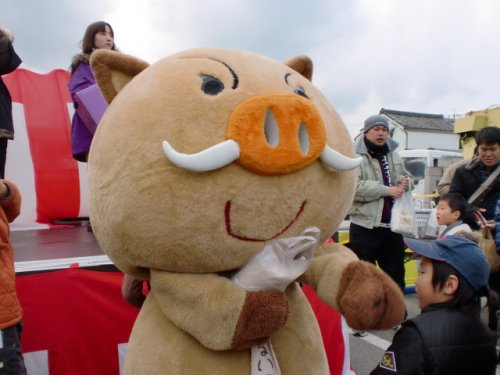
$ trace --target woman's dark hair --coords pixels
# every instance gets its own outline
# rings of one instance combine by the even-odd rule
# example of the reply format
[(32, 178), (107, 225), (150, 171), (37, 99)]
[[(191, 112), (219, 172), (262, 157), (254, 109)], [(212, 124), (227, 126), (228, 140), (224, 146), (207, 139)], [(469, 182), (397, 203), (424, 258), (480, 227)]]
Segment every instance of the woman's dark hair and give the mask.
[(457, 193), (447, 193), (440, 197), (438, 201), (446, 201), (450, 207), (452, 212), (459, 211), (460, 215), (459, 219), (463, 219), (467, 205), (467, 203), (463, 196)]
[[(70, 67), (70, 73), (73, 74), (76, 69), (81, 61), (88, 61), (88, 57), (92, 52), (95, 48), (94, 42), (95, 36), (98, 32), (106, 32), (106, 26), (108, 26), (111, 31), (111, 35), (112, 35), (114, 39), (114, 32), (110, 24), (106, 22), (102, 21), (98, 21), (91, 24), (87, 27), (83, 38), (81, 42), (82, 54), (75, 55), (72, 60)], [(112, 50), (117, 50), (115, 43), (113, 42)], [(86, 57), (86, 59), (83, 58)]]
[(461, 274), (448, 264), (444, 262), (431, 259), (433, 269), (432, 284), (435, 289), (441, 290), (444, 286), (450, 275), (454, 275), (459, 279), (459, 284), (454, 296), (448, 303), (450, 308), (461, 309), (473, 316), (479, 317), (480, 311), (480, 306), (478, 300), (478, 296), (470, 284), (463, 278)]
[[(82, 48), (82, 52), (86, 54), (90, 54), (95, 48), (94, 41), (95, 34), (99, 32), (106, 32), (106, 26), (108, 26), (111, 31), (111, 34), (114, 38), (114, 33), (113, 29), (109, 23), (102, 21), (98, 21), (91, 24), (87, 27), (82, 40), (81, 44)], [(112, 51), (117, 49), (113, 41)]]

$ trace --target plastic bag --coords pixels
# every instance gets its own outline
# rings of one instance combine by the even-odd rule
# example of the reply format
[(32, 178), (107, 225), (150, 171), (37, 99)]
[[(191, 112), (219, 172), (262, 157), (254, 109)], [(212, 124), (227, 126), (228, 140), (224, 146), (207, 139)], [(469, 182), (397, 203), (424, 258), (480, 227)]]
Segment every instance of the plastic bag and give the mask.
[(491, 230), (487, 225), (487, 221), (484, 217), (480, 212), (475, 212), (475, 217), (480, 221), (481, 225), (481, 235), (478, 244), (483, 251), (489, 263), (490, 267), (490, 272), (496, 272), (500, 271), (500, 254), (497, 253), (496, 242)]
[(391, 212), (391, 229), (393, 232), (400, 233), (406, 236), (411, 237), (418, 238), (418, 228), (411, 190), (403, 194), (401, 198), (396, 198)]
[(437, 220), (437, 209), (433, 208), (429, 214), (425, 232), (425, 237), (433, 238), (437, 238), (442, 230), (446, 227), (444, 226), (440, 226)]
[(234, 283), (247, 291), (274, 290), (284, 291), (288, 285), (307, 270), (312, 260), (313, 250), (319, 240), (320, 230), (315, 227), (309, 227), (299, 236), (282, 238), (271, 241), (242, 268), (231, 278)]
[(491, 231), (489, 228), (483, 227), (481, 230), (481, 236), (479, 240), (479, 245), (483, 251), (487, 259), (490, 266), (490, 272), (498, 272), (500, 269), (500, 256), (497, 252), (495, 240)]

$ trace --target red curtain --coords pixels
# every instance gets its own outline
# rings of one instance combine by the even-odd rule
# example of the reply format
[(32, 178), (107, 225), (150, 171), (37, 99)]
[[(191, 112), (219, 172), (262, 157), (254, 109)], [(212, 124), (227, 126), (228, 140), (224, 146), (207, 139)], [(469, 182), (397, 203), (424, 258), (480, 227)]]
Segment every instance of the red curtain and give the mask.
[(33, 161), (37, 199), (37, 222), (46, 224), (52, 218), (72, 218), (78, 216), (80, 207), (80, 193), (78, 167), (77, 162), (72, 157), (70, 138), (70, 119), (67, 105), (72, 102), (67, 86), (69, 72), (60, 69), (52, 71), (46, 74), (39, 74), (23, 69), (17, 69), (12, 73), (3, 77), (14, 102), (23, 103), (27, 134), (29, 139), (31, 157)]
[(24, 327), (22, 339), (22, 348), (24, 353), (44, 350), (48, 351), (49, 375), (101, 375), (119, 375), (118, 344), (127, 343), (138, 310), (123, 301), (121, 294), (122, 273), (89, 271), (78, 268), (70, 268), (65, 270), (18, 277), (16, 282), (18, 295), (24, 311)]

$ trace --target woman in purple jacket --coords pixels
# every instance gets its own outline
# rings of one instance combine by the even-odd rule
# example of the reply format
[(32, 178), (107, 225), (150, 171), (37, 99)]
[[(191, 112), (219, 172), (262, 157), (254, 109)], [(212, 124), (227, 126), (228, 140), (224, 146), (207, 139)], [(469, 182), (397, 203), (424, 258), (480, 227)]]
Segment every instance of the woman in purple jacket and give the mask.
[(98, 21), (91, 24), (87, 27), (81, 44), (82, 48), (82, 52), (73, 57), (70, 69), (71, 75), (68, 85), (75, 107), (75, 112), (72, 121), (71, 135), (72, 151), (74, 159), (86, 163), (93, 136), (88, 127), (78, 113), (75, 98), (76, 93), (95, 83), (95, 79), (92, 73), (89, 63), (89, 59), (92, 52), (97, 49), (103, 48), (112, 50), (116, 50), (114, 39), (114, 33), (112, 27), (107, 23), (103, 21)]

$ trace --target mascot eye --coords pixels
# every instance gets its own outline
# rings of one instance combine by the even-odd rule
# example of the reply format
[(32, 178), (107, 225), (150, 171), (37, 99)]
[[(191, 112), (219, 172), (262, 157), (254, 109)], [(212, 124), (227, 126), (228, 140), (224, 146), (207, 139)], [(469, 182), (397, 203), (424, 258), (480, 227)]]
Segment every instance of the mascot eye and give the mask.
[(309, 99), (309, 98), (305, 92), (304, 88), (298, 87), (294, 90), (295, 93), (308, 99)]
[(224, 89), (224, 85), (221, 81), (214, 77), (205, 75), (206, 76), (202, 76), (202, 83), (201, 88), (203, 92), (209, 95), (216, 95), (219, 93)]

